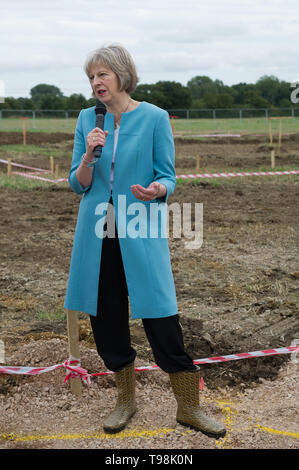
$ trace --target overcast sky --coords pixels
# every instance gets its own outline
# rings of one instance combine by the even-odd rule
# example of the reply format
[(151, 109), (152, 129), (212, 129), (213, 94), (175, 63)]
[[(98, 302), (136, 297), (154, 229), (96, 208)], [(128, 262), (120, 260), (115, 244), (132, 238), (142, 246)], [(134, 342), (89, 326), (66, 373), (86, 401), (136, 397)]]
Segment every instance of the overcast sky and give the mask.
[(154, 83), (160, 80), (173, 80), (185, 84), (195, 75), (206, 75), (230, 85), (241, 82), (254, 83), (263, 75), (275, 75), (281, 80), (291, 82), (299, 77), (298, 45), (299, 41), (299, 9), (298, 0), (104, 0), (0, 0), (0, 80), (4, 80), (6, 96), (29, 97), (31, 88), (40, 83), (57, 85), (66, 96), (75, 93), (81, 93), (90, 98), (90, 87), (83, 70), (83, 64), (88, 53), (101, 45), (111, 42), (121, 43), (132, 53), (141, 83)]

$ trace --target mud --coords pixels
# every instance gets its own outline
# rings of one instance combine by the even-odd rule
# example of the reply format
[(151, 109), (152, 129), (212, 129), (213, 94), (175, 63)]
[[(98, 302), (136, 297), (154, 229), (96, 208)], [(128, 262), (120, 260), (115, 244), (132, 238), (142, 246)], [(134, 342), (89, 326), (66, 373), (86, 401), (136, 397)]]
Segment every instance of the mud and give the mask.
[[(298, 304), (298, 205), (299, 185), (297, 176), (235, 179), (220, 185), (204, 180), (178, 186), (168, 202), (203, 202), (204, 220), (204, 238), (202, 247), (196, 250), (185, 250), (184, 239), (170, 238), (169, 242), (182, 326), (187, 350), (194, 359), (216, 355), (250, 351), (288, 345), (299, 335)], [(23, 343), (42, 338), (64, 337), (66, 332), (63, 304), (75, 227), (80, 198), (64, 185), (53, 185), (28, 191), (0, 188), (1, 200), (1, 226), (0, 303), (1, 339), (5, 341), (6, 355), (10, 355)], [(264, 148), (265, 137), (242, 137), (243, 141), (230, 143), (226, 141), (188, 143), (176, 140), (176, 173), (191, 172), (196, 162), (196, 155), (200, 154), (202, 169), (257, 168), (269, 161), (269, 151)], [(287, 358), (282, 356), (203, 367), (203, 372), (210, 388), (225, 384), (236, 385), (257, 380), (261, 377), (275, 378), (278, 368)], [(31, 133), (28, 138), (30, 143), (47, 144), (48, 148), (69, 150), (72, 146), (72, 136), (60, 134), (43, 134)], [(131, 321), (132, 342), (140, 358), (154, 362), (140, 321)], [(294, 136), (289, 136), (278, 160), (281, 165), (299, 164), (299, 152)], [(34, 153), (14, 154), (14, 161), (47, 169), (48, 157)], [(81, 314), (81, 339), (93, 345), (89, 324), (85, 315)], [(70, 167), (70, 158), (60, 157), (55, 160), (66, 173)], [(1, 143), (15, 141), (13, 133), (1, 133)]]
[[(52, 144), (69, 141), (69, 142), (73, 142), (73, 133), (53, 133), (31, 132), (26, 132), (26, 140), (27, 144), (31, 145), (35, 145)], [(23, 134), (20, 132), (4, 132), (4, 131), (0, 133), (0, 145), (19, 144), (23, 144)]]
[[(287, 346), (299, 337), (298, 298), (299, 287), (298, 242), (298, 211), (299, 181), (297, 176), (235, 178), (223, 181), (199, 180), (178, 185), (168, 203), (203, 203), (203, 245), (195, 250), (186, 250), (183, 239), (173, 238), (171, 229), (169, 243), (180, 316), (187, 351), (194, 359)], [(95, 378), (79, 400), (71, 395), (63, 382), (64, 370), (35, 377), (0, 376), (0, 407), (5, 411), (1, 415), (0, 448), (167, 448), (171, 449), (226, 448), (296, 448), (296, 404), (298, 400), (296, 389), (298, 377), (289, 357), (284, 355), (201, 366), (205, 387), (200, 398), (210, 414), (219, 420), (223, 419), (229, 433), (223, 440), (215, 441), (194, 431), (188, 431), (175, 423), (175, 401), (171, 393), (167, 374), (160, 372), (140, 373), (137, 377), (138, 412), (127, 429), (138, 435), (138, 430), (170, 427), (169, 433), (162, 437), (126, 437), (117, 440), (107, 439), (101, 434), (95, 439), (85, 438), (84, 433), (100, 433), (102, 419), (113, 405), (116, 391), (113, 377)], [(63, 306), (74, 234), (80, 198), (63, 183), (26, 190), (0, 187), (0, 254), (0, 338), (5, 344), (5, 363), (12, 365), (44, 366), (65, 361), (68, 355), (65, 312)], [(216, 139), (196, 142), (176, 139), (176, 174), (229, 170), (270, 168), (270, 151), (266, 136), (243, 136), (239, 140)], [(73, 136), (69, 134), (48, 134), (28, 133), (28, 142), (49, 150), (47, 155), (38, 151), (23, 152), (0, 150), (0, 157), (40, 168), (49, 168), (49, 153), (56, 151), (55, 163), (59, 165), (61, 176), (66, 176), (70, 167)], [(92, 373), (102, 371), (105, 367), (96, 352), (88, 317), (80, 312), (80, 336), (82, 366)], [(153, 364), (154, 360), (140, 320), (130, 320), (132, 343), (137, 351), (136, 366)], [(299, 168), (299, 136), (284, 136), (280, 155), (276, 156), (276, 167)], [(22, 143), (20, 134), (0, 132), (0, 145)], [(50, 439), (27, 439), (26, 434), (55, 435)], [(83, 436), (77, 439), (54, 437), (59, 433), (67, 436), (70, 432)], [(0, 172), (6, 172), (6, 165), (0, 165)], [(200, 155), (200, 169), (195, 168)]]
[[(175, 138), (176, 148), (176, 166), (177, 174), (194, 173), (209, 171), (244, 169), (271, 168), (271, 149), (275, 149), (275, 164), (277, 168), (288, 166), (299, 165), (299, 134), (283, 135), (281, 149), (279, 149), (275, 135), (271, 146), (267, 135), (243, 135), (239, 138), (206, 138), (199, 139)], [(69, 171), (70, 160), (64, 157), (73, 150), (73, 133), (46, 133), (28, 132), (27, 137), (27, 144), (40, 146), (42, 148), (65, 151), (65, 155), (55, 158), (55, 163), (59, 164), (60, 171)], [(49, 168), (49, 158), (38, 153), (28, 151), (26, 155), (26, 163), (30, 166), (39, 165), (43, 168)], [(0, 132), (0, 145), (23, 144), (22, 134), (18, 132)], [(16, 161), (24, 161), (24, 156), (14, 152), (9, 154)], [(197, 168), (197, 156), (201, 165)]]

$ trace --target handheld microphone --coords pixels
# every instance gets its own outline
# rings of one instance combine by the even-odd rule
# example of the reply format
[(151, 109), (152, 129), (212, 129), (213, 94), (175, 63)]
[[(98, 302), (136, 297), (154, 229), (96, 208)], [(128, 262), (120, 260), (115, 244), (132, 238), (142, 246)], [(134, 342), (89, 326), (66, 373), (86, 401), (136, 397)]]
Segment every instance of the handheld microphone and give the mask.
[[(105, 105), (98, 100), (96, 102), (95, 115), (96, 113), (96, 122), (95, 126), (103, 130), (104, 126), (104, 118), (107, 111)], [(102, 147), (103, 146), (99, 145), (94, 148), (94, 157), (96, 158), (100, 158), (102, 153)]]

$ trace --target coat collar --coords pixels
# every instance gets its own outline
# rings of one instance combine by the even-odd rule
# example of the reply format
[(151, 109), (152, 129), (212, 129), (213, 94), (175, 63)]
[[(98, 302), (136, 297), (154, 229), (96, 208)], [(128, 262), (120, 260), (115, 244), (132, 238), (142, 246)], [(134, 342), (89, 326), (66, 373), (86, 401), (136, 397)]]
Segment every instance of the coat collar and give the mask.
[[(120, 134), (122, 130), (126, 125), (126, 123), (130, 121), (131, 118), (137, 118), (139, 113), (144, 109), (145, 103), (143, 100), (138, 106), (138, 107), (131, 111), (130, 112), (122, 113), (121, 115)], [(105, 117), (104, 126), (105, 124), (105, 130), (106, 130), (110, 131), (108, 132), (114, 134), (114, 116), (111, 112), (110, 114), (107, 110)]]

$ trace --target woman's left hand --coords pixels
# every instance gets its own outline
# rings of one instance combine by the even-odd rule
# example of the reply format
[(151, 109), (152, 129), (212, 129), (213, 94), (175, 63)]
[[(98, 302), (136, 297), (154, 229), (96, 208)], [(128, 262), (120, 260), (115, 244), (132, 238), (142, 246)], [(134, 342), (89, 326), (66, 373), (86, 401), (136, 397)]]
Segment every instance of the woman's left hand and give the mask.
[(153, 182), (146, 188), (145, 188), (139, 184), (133, 185), (131, 187), (132, 192), (136, 198), (137, 198), (144, 201), (149, 201), (154, 199), (158, 197), (163, 197), (166, 193), (166, 187), (162, 184), (158, 182)]

